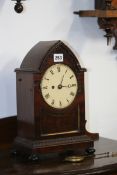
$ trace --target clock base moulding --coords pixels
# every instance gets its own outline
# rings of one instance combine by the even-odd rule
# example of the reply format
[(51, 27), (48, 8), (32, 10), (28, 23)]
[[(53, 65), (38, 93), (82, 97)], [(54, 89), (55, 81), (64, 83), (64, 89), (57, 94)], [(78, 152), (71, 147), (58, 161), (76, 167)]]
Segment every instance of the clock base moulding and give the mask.
[(66, 138), (50, 139), (40, 141), (36, 140), (34, 141), (29, 139), (19, 138), (17, 137), (15, 141), (16, 142), (15, 147), (15, 152), (16, 150), (19, 155), (19, 153), (22, 155), (28, 155), (29, 160), (31, 155), (36, 155), (37, 157), (44, 156), (48, 155), (48, 153), (52, 153), (49, 155), (54, 155), (54, 153), (58, 153), (56, 154), (59, 155), (62, 153), (66, 155), (72, 154), (85, 155), (87, 152), (88, 154), (88, 148), (90, 152), (91, 148), (92, 150), (91, 154), (95, 152), (95, 148), (94, 150), (93, 145), (94, 147), (93, 142), (95, 140), (92, 140), (86, 135), (85, 135), (78, 137), (79, 136), (70, 137)]
[(81, 68), (80, 64), (78, 60), (71, 50), (61, 41), (43, 41), (34, 46), (28, 53), (24, 59), (19, 69), (16, 69), (17, 99), (17, 136), (14, 141), (14, 149), (21, 154), (27, 154), (33, 155), (31, 159), (36, 159), (35, 155), (54, 153), (60, 153), (72, 151), (81, 154), (85, 154), (86, 150), (94, 152), (94, 140), (99, 138), (99, 134), (91, 133), (87, 132), (85, 126), (86, 122), (85, 117), (85, 105), (84, 82), (84, 73), (87, 69)]

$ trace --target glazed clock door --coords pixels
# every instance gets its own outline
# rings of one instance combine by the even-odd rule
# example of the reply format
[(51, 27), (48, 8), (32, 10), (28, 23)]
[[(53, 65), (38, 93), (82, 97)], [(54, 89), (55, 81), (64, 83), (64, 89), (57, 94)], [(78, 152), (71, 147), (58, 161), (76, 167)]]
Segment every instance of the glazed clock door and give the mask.
[(56, 137), (59, 135), (64, 135), (75, 134), (79, 132), (80, 124), (80, 116), (78, 112), (78, 104), (77, 97), (79, 88), (79, 84), (76, 73), (73, 71), (71, 67), (63, 63), (58, 63), (52, 65), (45, 70), (42, 76), (40, 83), (40, 88), (41, 96), (43, 103), (40, 113), (41, 113), (40, 122), (40, 127), (36, 127), (41, 129), (37, 131), (40, 133), (41, 137)]

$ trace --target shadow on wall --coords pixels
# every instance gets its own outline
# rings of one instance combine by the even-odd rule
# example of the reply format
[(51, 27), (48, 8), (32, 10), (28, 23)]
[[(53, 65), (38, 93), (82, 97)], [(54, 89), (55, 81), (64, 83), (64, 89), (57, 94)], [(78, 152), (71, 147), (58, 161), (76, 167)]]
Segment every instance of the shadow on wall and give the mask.
[(0, 0), (0, 10), (1, 10), (5, 2), (5, 0)]
[(17, 59), (12, 59), (11, 61), (7, 62), (7, 63), (0, 72), (0, 80), (1, 84), (0, 89), (1, 94), (0, 95), (0, 99), (3, 99), (0, 102), (0, 115), (4, 116), (2, 115), (9, 116), (11, 114), (16, 114), (16, 76), (14, 70), (16, 67), (17, 69), (18, 61)]
[[(80, 17), (77, 15), (73, 14), (73, 23), (72, 21), (71, 27), (69, 31), (68, 36), (69, 39), (74, 41), (77, 46), (78, 44), (78, 48), (81, 53), (82, 51), (82, 49), (84, 49), (85, 42), (89, 40), (101, 40), (103, 35), (101, 29), (100, 31), (97, 22), (97, 18), (90, 18)], [(72, 12), (82, 10), (94, 9), (94, 1), (86, 1), (78, 0), (80, 1), (75, 0), (71, 2), (73, 3), (72, 4), (71, 9)]]

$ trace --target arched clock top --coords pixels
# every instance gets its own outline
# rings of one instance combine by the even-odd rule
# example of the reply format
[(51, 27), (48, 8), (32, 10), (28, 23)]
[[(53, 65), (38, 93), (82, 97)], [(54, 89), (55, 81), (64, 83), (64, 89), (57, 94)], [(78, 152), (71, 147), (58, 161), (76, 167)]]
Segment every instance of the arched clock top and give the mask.
[[(46, 64), (48, 60), (48, 64), (52, 64), (50, 62), (54, 60), (54, 55), (57, 54), (59, 55), (60, 53), (62, 56), (62, 53), (64, 58), (65, 56), (65, 60), (69, 61), (67, 62), (72, 62), (73, 65), (80, 71), (87, 71), (84, 69), (82, 69), (78, 60), (74, 54), (62, 41), (59, 40), (55, 41), (41, 41), (34, 46), (27, 54), (23, 60), (21, 65), (20, 68), (15, 70), (24, 71), (28, 71), (39, 72), (44, 65), (44, 63)], [(56, 61), (53, 62), (57, 63)], [(63, 61), (64, 63), (64, 60)]]

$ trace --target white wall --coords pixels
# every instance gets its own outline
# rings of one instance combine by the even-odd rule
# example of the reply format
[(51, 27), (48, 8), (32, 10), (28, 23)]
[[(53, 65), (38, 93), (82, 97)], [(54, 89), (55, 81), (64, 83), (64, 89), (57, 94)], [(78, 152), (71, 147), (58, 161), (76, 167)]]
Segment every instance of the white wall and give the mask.
[(23, 2), (24, 6), (24, 12), (20, 14), (15, 13), (13, 9), (15, 2), (10, 0), (0, 0), (0, 118), (5, 117), (13, 115), (16, 115), (16, 95), (15, 76), (14, 69), (19, 67), (24, 57), (31, 48), (34, 45), (41, 40), (50, 40), (59, 39), (64, 41), (70, 46), (77, 56), (80, 55), (80, 62), (83, 67), (87, 68), (86, 79), (85, 77), (86, 85), (86, 117), (88, 121), (87, 128), (94, 132), (99, 132), (101, 136), (117, 139), (117, 79), (117, 51), (112, 51), (113, 40), (111, 46), (107, 47), (106, 40), (103, 36), (104, 32), (98, 29), (97, 20), (96, 18), (80, 18), (74, 14), (73, 16), (73, 11), (77, 10), (86, 9), (93, 9), (94, 5), (94, 0), (28, 0)]

